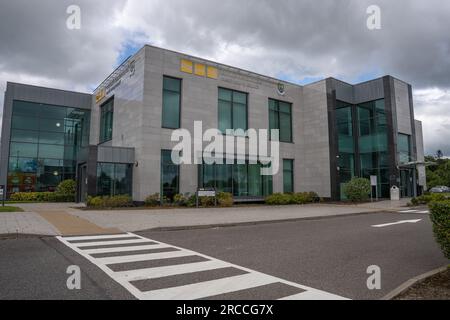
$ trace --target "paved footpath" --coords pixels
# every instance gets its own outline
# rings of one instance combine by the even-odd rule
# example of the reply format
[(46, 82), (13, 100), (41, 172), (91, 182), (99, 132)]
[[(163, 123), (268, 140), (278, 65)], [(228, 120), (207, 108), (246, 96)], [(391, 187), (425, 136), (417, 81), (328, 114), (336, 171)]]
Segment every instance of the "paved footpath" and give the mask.
[(406, 199), (398, 202), (387, 201), (358, 205), (318, 204), (299, 206), (242, 206), (230, 208), (186, 209), (172, 209), (168, 208), (160, 209), (92, 211), (79, 210), (77, 204), (18, 204), (26, 213), (8, 213), (0, 214), (0, 234), (69, 235), (93, 235), (123, 232), (133, 232), (145, 230), (207, 227), (216, 226), (262, 223), (278, 221), (321, 218), (378, 212), (382, 210), (394, 212), (405, 209)]

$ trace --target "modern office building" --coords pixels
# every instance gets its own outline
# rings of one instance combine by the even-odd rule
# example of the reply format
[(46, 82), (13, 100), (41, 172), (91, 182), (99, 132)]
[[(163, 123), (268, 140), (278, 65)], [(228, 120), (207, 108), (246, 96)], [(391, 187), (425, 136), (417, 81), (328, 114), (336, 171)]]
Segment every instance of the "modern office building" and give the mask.
[[(178, 193), (194, 193), (199, 187), (214, 187), (221, 191), (231, 192), (237, 200), (256, 200), (275, 192), (316, 191), (321, 197), (338, 200), (343, 198), (342, 185), (355, 176), (377, 176), (379, 198), (388, 198), (391, 186), (399, 186), (403, 197), (413, 196), (426, 187), (423, 144), (421, 122), (415, 121), (411, 85), (389, 76), (353, 85), (331, 78), (302, 86), (187, 55), (146, 45), (121, 65), (91, 95), (13, 83), (8, 83), (4, 102), (1, 153), (0, 184), (7, 186), (7, 193), (34, 191), (53, 191), (60, 181), (70, 178), (77, 179), (79, 200), (83, 202), (87, 195), (131, 194), (135, 201), (142, 201), (150, 194), (161, 193), (168, 197)], [(280, 171), (272, 177), (259, 174), (262, 163), (197, 165), (173, 165), (170, 152), (177, 143), (170, 141), (173, 130), (181, 128), (194, 132), (194, 121), (202, 121), (203, 130), (216, 128), (224, 132), (228, 129), (280, 129)], [(244, 156), (250, 158), (247, 149)]]

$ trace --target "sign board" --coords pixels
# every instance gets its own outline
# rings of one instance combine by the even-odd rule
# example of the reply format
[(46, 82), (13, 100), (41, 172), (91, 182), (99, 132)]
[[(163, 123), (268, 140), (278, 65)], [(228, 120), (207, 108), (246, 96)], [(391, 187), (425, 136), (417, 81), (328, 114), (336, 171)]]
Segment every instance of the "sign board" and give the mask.
[(377, 180), (377, 176), (370, 176), (371, 186), (373, 186), (373, 187), (378, 185)]
[(199, 189), (198, 192), (198, 197), (215, 197), (216, 195), (216, 191), (212, 189)]

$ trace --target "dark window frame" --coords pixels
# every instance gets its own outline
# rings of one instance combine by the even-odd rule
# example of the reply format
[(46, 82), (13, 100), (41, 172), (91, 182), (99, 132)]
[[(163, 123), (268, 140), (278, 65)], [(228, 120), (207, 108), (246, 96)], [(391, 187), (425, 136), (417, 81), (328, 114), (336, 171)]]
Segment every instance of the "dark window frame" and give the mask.
[[(162, 82), (163, 83), (162, 88), (162, 98), (161, 119), (161, 127), (164, 129), (172, 130), (176, 130), (181, 128), (182, 117), (182, 113), (183, 87), (183, 79), (181, 78), (176, 77), (167, 75), (163, 75)], [(166, 91), (179, 94), (180, 98), (179, 100), (178, 123), (178, 127), (174, 127), (166, 126), (164, 123), (164, 92)], [(180, 82), (180, 91), (178, 92), (170, 90), (164, 88), (164, 79), (166, 78), (176, 80)]]
[[(280, 131), (279, 138), (279, 142), (284, 143), (290, 143), (292, 144), (296, 142), (294, 142), (293, 129), (293, 103), (286, 101), (281, 100), (272, 98), (268, 98), (269, 121), (269, 131), (273, 129), (277, 129)], [(285, 112), (280, 111), (280, 103), (284, 103), (289, 105), (290, 109), (290, 141), (285, 141), (281, 140), (281, 119), (280, 114)], [(271, 128), (270, 125), (270, 112), (275, 111), (277, 114), (279, 128)], [(271, 110), (270, 105), (271, 101), (275, 102), (277, 110), (272, 110)], [(271, 134), (271, 132), (269, 132), (269, 136), (271, 140), (272, 139)]]
[[(295, 160), (293, 159), (283, 159), (283, 189), (283, 193), (294, 193), (295, 191)], [(291, 183), (292, 181), (291, 189), (293, 190), (289, 191), (286, 191), (285, 186), (285, 176), (284, 176), (286, 173), (290, 173), (291, 177)], [(285, 167), (285, 161), (289, 161), (291, 163), (291, 167), (292, 167), (288, 172)]]
[[(100, 123), (99, 144), (108, 143), (106, 142), (112, 141), (113, 137), (113, 133), (114, 115), (114, 96), (110, 98), (100, 106)], [(105, 134), (102, 130), (103, 125), (103, 118), (106, 113), (112, 113), (111, 130), (111, 132), (110, 136)], [(112, 106), (111, 108), (112, 110), (104, 112), (103, 110), (110, 102), (112, 102)], [(106, 128), (103, 129), (106, 130)]]
[[(249, 113), (249, 93), (247, 92), (242, 91), (229, 88), (221, 87), (219, 85), (218, 90), (218, 100), (217, 98), (218, 104), (218, 109), (219, 107), (219, 103), (220, 101), (231, 102), (231, 128), (226, 129), (224, 133), (223, 131), (218, 128), (222, 135), (227, 135), (226, 130), (231, 130), (235, 131), (241, 129), (245, 132), (249, 129), (249, 123), (248, 119)], [(246, 110), (245, 128), (234, 128), (234, 95), (235, 91), (236, 93), (245, 94), (246, 96), (246, 100), (245, 104)], [(227, 101), (222, 99), (220, 99), (220, 90), (224, 90), (232, 92), (231, 93), (231, 101)], [(218, 111), (218, 123), (220, 127), (220, 114)]]

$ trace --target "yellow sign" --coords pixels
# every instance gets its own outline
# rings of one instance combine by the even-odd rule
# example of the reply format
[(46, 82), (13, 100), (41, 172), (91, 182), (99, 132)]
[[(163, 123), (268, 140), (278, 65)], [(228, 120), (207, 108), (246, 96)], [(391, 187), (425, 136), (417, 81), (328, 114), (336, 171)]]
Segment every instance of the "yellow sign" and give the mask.
[(195, 75), (202, 76), (206, 76), (206, 66), (203, 64), (196, 63), (195, 66)]
[(180, 70), (185, 73), (192, 74), (203, 77), (207, 77), (211, 79), (218, 79), (218, 70), (216, 67), (210, 66), (200, 63), (195, 63), (192, 61), (185, 59), (181, 59), (181, 63)]
[(213, 79), (217, 79), (218, 77), (218, 69), (214, 67), (210, 66), (208, 66), (207, 69), (207, 77)]
[(185, 59), (182, 59), (181, 62), (181, 71), (187, 73), (192, 74), (193, 72), (193, 62)]
[(106, 90), (104, 88), (100, 90), (96, 95), (96, 103), (98, 103), (105, 98), (106, 94)]

